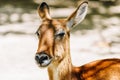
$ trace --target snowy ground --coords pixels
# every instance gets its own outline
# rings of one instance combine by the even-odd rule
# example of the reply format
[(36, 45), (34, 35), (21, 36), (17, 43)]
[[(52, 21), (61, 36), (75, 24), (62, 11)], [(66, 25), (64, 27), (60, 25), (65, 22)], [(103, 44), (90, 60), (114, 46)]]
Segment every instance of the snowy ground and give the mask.
[[(36, 35), (34, 34), (38, 27), (39, 22), (32, 22), (28, 23), (14, 24), (0, 26), (0, 79), (3, 80), (48, 80), (48, 76), (46, 70), (47, 69), (40, 69), (35, 63), (35, 62), (34, 58), (37, 47), (37, 43), (38, 41)], [(119, 40), (120, 42), (120, 35), (119, 37), (113, 36), (116, 34), (120, 34), (120, 27), (112, 27), (103, 31), (103, 34), (111, 40), (111, 39), (115, 38), (118, 42), (117, 44), (112, 45), (112, 47), (109, 52), (109, 47), (96, 45), (98, 44), (96, 43), (100, 41), (100, 37), (99, 36), (95, 30), (88, 31), (88, 33), (84, 35), (82, 35), (79, 33), (77, 33), (77, 35), (72, 34), (71, 37), (71, 49), (72, 61), (75, 66), (81, 65), (91, 61), (103, 58), (120, 58), (120, 45)], [(108, 53), (111, 52), (113, 53)], [(18, 34), (15, 34), (16, 33)]]

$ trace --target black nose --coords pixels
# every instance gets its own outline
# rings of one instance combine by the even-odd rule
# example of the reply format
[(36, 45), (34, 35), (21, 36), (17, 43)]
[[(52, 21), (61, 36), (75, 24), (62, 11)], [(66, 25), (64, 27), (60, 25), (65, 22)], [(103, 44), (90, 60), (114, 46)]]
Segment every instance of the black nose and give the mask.
[(38, 64), (40, 64), (41, 67), (47, 66), (51, 61), (50, 57), (45, 53), (39, 53), (41, 54), (36, 54), (35, 59), (36, 60)]
[(42, 64), (44, 60), (48, 60), (49, 59), (48, 55), (41, 53), (43, 54), (36, 54), (35, 59), (38, 63)]

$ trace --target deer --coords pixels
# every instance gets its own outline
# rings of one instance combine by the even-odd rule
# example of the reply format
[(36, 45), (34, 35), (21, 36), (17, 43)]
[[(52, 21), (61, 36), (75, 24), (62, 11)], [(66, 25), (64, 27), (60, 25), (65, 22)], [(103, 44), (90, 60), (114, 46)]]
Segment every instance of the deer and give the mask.
[(48, 76), (49, 76), (49, 80), (120, 80), (120, 59), (118, 58), (110, 58), (97, 60), (80, 66), (78, 67), (73, 65), (71, 60), (70, 51), (70, 33), (71, 29), (80, 23), (85, 17), (87, 13), (88, 5), (88, 1), (84, 1), (82, 2), (81, 2), (77, 9), (67, 18), (63, 19), (56, 19), (51, 17), (49, 11), (50, 11), (49, 7), (46, 2), (42, 2), (39, 6), (38, 9), (38, 13), (42, 21), (36, 33), (38, 37), (38, 46), (37, 50), (35, 54), (35, 60), (37, 64), (40, 68), (47, 68)]

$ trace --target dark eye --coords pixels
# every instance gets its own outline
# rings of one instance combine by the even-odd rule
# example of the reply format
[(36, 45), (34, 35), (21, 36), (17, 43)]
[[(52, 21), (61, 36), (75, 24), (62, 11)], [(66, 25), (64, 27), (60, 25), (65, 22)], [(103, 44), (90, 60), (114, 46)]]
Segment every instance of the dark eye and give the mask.
[(41, 34), (37, 31), (36, 34), (38, 36)]
[(62, 37), (65, 35), (65, 32), (60, 32), (62, 33), (57, 34), (57, 36)]
[(60, 39), (64, 37), (65, 33), (64, 31), (60, 32), (55, 35), (55, 38)]

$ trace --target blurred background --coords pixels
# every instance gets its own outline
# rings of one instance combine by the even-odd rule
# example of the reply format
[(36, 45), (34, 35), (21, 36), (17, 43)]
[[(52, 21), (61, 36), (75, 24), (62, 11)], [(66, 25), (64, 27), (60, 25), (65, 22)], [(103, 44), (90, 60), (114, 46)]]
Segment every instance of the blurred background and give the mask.
[[(50, 7), (50, 13), (53, 18), (65, 18), (67, 17), (75, 10), (82, 0), (0, 0), (0, 79), (3, 80), (41, 80), (45, 79), (48, 80), (48, 77), (46, 69), (40, 69), (36, 64), (34, 58), (36, 52), (38, 41), (37, 37), (35, 33), (39, 26), (41, 22), (41, 20), (39, 16), (38, 17), (37, 9), (38, 5), (42, 2), (47, 2)], [(71, 51), (72, 61), (74, 65), (78, 66), (90, 62), (94, 60), (106, 58), (120, 58), (120, 0), (89, 0), (89, 4), (88, 13), (86, 17), (83, 22), (75, 27), (71, 32)]]

